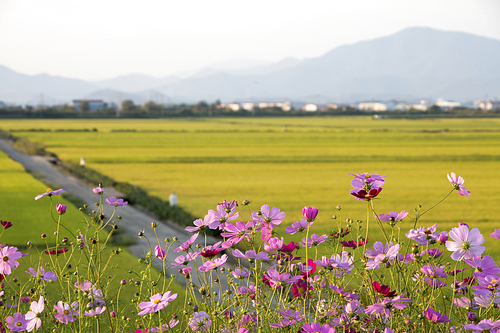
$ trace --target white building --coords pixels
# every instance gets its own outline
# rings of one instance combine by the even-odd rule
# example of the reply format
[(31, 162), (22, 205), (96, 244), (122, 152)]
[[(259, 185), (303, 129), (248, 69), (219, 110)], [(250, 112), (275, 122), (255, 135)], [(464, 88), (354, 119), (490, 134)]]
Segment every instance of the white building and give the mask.
[(302, 110), (309, 112), (316, 112), (318, 110), (318, 106), (315, 104), (307, 104), (302, 107)]
[(441, 108), (447, 109), (451, 109), (456, 107), (460, 107), (462, 103), (458, 102), (450, 101), (446, 101), (442, 99), (438, 99), (435, 105)]
[(241, 103), (242, 110), (243, 109), (248, 111), (252, 111), (255, 105), (254, 103)]
[(376, 111), (387, 111), (387, 107), (386, 105), (382, 103), (372, 102), (367, 102), (365, 103), (360, 103), (358, 104), (358, 108), (359, 110)]

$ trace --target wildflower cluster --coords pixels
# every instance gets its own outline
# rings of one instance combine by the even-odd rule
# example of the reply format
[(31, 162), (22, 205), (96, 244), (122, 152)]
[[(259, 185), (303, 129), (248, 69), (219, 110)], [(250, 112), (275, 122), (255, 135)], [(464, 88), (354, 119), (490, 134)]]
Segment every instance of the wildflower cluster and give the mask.
[[(406, 210), (377, 214), (373, 201), (381, 193), (386, 177), (370, 173), (354, 174), (350, 194), (368, 205), (367, 221), (333, 218), (336, 224), (329, 234), (313, 233), (313, 226), (321, 216), (317, 208), (307, 205), (302, 211), (303, 218), (282, 228), (286, 214), (278, 208), (264, 205), (244, 219), (237, 211), (237, 201), (223, 201), (185, 230), (193, 234), (179, 245), (167, 238), (164, 245), (159, 242), (141, 262), (146, 262), (150, 270), (154, 262), (161, 264), (164, 278), (162, 285), (153, 280), (143, 289), (144, 279), (134, 283), (138, 290), (134, 303), (134, 319), (120, 317), (119, 299), (105, 290), (101, 273), (85, 275), (87, 279), (77, 277), (71, 293), (63, 292), (60, 299), (44, 290), (48, 284), (71, 281), (58, 265), (31, 267), (25, 272), (31, 276), (35, 287), (31, 299), (0, 308), (4, 318), (3, 326), (12, 331), (32, 331), (46, 327), (69, 331), (92, 331), (101, 327), (118, 332), (125, 328), (138, 332), (221, 332), (230, 333), (275, 332), (323, 333), (344, 332), (500, 332), (500, 269), (492, 257), (485, 255), (484, 237), (478, 229), (462, 223), (450, 230), (438, 230), (437, 224), (427, 227), (418, 226), (422, 215), (417, 209), (409, 231), (401, 233), (402, 221), (410, 221)], [(71, 254), (77, 249), (88, 249), (90, 258), (97, 258), (91, 248), (100, 230), (113, 221), (103, 217), (104, 211), (94, 212), (91, 219), (95, 234), (79, 234), (67, 248), (61, 240), (46, 249), (47, 257)], [(0, 271), (2, 278), (12, 274), (25, 254), (14, 247), (2, 245)], [(174, 269), (185, 282), (186, 296), (182, 299), (167, 289), (172, 280), (167, 278), (167, 269)], [(454, 191), (465, 197), (471, 193), (463, 185), (463, 178), (452, 173), (448, 178)], [(220, 230), (221, 239), (213, 243), (206, 243), (206, 229)], [(370, 242), (368, 231), (374, 222), (379, 226), (382, 237)], [(127, 203), (122, 199), (111, 198), (104, 200), (113, 211)], [(93, 191), (101, 197), (101, 210), (104, 189), (100, 186)], [(60, 191), (47, 191), (38, 197), (57, 195)], [(180, 313), (170, 316), (165, 309), (173, 307)], [(500, 239), (500, 228), (491, 233), (492, 238)], [(120, 281), (118, 292), (129, 283), (125, 279)], [(294, 240), (287, 240), (278, 233), (282, 230)], [(58, 206), (59, 220), (66, 210)], [(157, 223), (153, 221), (152, 228), (156, 235)], [(140, 236), (151, 242), (143, 231)], [(46, 307), (51, 307), (54, 311), (49, 315)], [(136, 328), (128, 324), (135, 319)], [(1, 296), (6, 297), (6, 290), (1, 290)]]

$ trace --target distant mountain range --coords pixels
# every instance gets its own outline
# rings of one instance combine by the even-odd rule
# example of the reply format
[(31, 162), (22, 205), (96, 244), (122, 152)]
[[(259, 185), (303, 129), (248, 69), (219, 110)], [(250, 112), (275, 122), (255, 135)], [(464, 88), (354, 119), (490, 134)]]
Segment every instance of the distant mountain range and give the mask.
[(17, 73), (0, 65), (0, 99), (8, 103), (37, 104), (41, 100), (48, 104), (63, 103), (78, 98), (97, 98), (116, 103), (129, 98), (140, 104), (148, 100), (159, 102), (196, 102), (201, 100), (212, 101), (219, 99), (223, 102), (244, 101), (269, 101), (342, 102), (347, 103), (364, 100), (383, 100), (396, 99), (405, 100), (442, 98), (463, 101), (487, 98), (500, 98), (500, 41), (460, 32), (448, 32), (427, 28), (409, 28), (389, 36), (338, 47), (318, 58), (304, 59), (287, 58), (275, 63), (269, 63), (252, 61), (219, 64), (191, 72), (160, 78), (137, 74), (121, 76), (107, 80), (88, 82), (82, 80), (51, 76), (44, 74), (32, 76)]

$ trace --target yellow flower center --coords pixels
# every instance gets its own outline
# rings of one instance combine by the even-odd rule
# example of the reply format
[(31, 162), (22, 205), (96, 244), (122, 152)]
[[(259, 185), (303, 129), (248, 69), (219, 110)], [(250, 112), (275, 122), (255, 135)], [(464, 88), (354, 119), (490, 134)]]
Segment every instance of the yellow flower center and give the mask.
[(155, 305), (160, 303), (162, 301), (160, 299), (156, 299), (154, 302)]
[(496, 284), (498, 283), (498, 280), (492, 280), (491, 283)]
[(52, 192), (51, 188), (49, 188), (48, 187), (47, 192)]
[(71, 313), (67, 310), (64, 310), (63, 313), (64, 315), (68, 315)]
[(22, 326), (22, 323), (21, 322), (17, 322), (16, 325), (17, 326)]
[(216, 265), (215, 261), (214, 263), (213, 263), (209, 266), (214, 267), (216, 266)]
[(9, 258), (8, 256), (4, 256), (3, 259), (4, 262), (6, 262), (10, 259)]
[(365, 174), (365, 178), (367, 179), (371, 177), (371, 175), (369, 174)]

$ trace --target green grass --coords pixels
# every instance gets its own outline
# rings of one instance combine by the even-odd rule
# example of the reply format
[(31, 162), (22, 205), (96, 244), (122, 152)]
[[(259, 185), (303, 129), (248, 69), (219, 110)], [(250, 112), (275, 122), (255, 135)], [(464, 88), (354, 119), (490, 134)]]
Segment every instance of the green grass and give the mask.
[[(500, 219), (495, 209), (499, 202), (490, 183), (496, 179), (500, 165), (500, 119), (488, 119), (374, 120), (368, 117), (358, 118), (325, 118), (186, 119), (164, 120), (86, 120), (19, 120), (2, 122), (2, 129), (21, 131), (16, 134), (44, 144), (61, 158), (76, 162), (85, 155), (88, 166), (121, 181), (139, 185), (154, 195), (167, 199), (171, 191), (175, 190), (184, 209), (200, 217), (222, 200), (252, 200), (251, 210), (258, 210), (263, 203), (278, 207), (287, 214), (284, 225), (288, 225), (301, 218), (301, 208), (305, 205), (315, 205), (321, 210), (314, 232), (319, 233), (329, 232), (333, 224), (330, 216), (338, 213), (335, 206), (342, 205), (342, 219), (348, 218), (366, 220), (366, 205), (349, 196), (351, 172), (375, 172), (387, 176), (384, 189), (375, 204), (378, 213), (406, 210), (411, 213), (419, 203), (428, 208), (447, 194), (451, 187), (446, 178), (446, 173), (455, 172), (466, 179), (465, 185), (472, 193), (471, 197), (465, 198), (455, 194), (421, 220), (422, 226), (438, 223), (440, 229), (448, 229), (458, 222), (467, 222), (471, 225), (486, 228), (482, 233), (488, 233), (500, 225)], [(58, 129), (88, 129), (97, 128), (98, 132), (57, 132)], [(51, 129), (51, 132), (22, 131), (30, 129)], [(411, 224), (403, 221), (404, 230)]]

